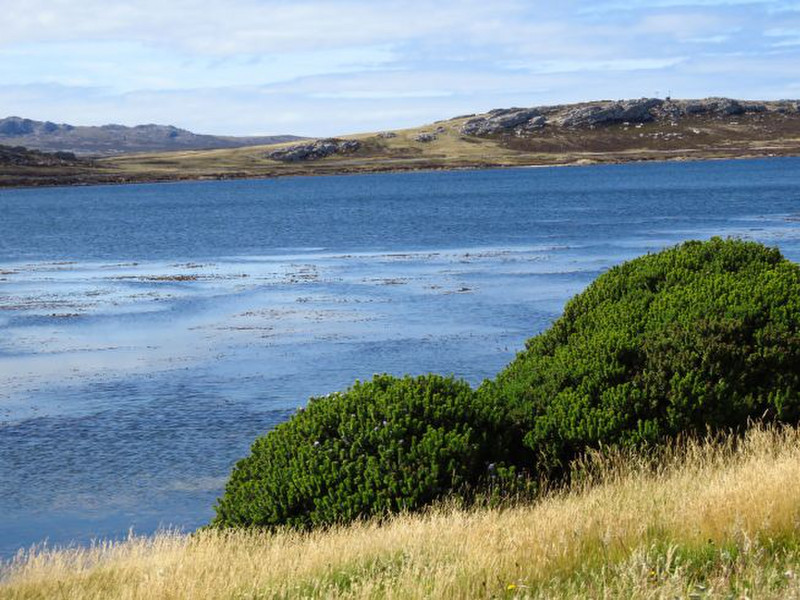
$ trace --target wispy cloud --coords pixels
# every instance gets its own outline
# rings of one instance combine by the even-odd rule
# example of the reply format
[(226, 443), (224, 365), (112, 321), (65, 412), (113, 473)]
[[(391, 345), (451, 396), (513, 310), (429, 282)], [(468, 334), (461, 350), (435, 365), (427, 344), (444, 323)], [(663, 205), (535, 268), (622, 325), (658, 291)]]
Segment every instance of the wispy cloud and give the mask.
[(309, 98), (328, 99), (373, 100), (396, 99), (445, 98), (455, 95), (452, 91), (436, 90), (383, 91), (377, 90), (353, 90), (351, 91), (327, 92), (314, 92), (309, 94)]
[(575, 73), (586, 72), (623, 72), (649, 70), (660, 70), (675, 66), (685, 61), (686, 57), (671, 57), (662, 59), (656, 58), (630, 58), (595, 60), (565, 60), (547, 61), (526, 65), (522, 63), (514, 63), (515, 68), (524, 69), (537, 74)]
[(288, 132), (323, 135), (404, 126), (494, 107), (644, 95), (671, 89), (676, 96), (716, 95), (780, 97), (791, 95), (800, 76), (800, 4), (775, 0), (617, 0), (546, 2), (539, 0), (381, 0), (232, 0), (216, 3), (194, 0), (25, 0), (0, 0), (0, 11), (6, 24), (0, 42), (0, 113), (81, 123), (124, 122), (167, 122), (202, 131), (239, 134)]

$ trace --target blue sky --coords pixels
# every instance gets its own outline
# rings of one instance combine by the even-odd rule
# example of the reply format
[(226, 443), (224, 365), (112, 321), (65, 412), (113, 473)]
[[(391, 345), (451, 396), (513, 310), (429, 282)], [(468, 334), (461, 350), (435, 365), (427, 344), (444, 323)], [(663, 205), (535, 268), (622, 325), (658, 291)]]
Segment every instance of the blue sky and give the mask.
[(544, 2), (512, 0), (475, 1), (469, 0), (231, 0), (208, 2), (185, 0), (0, 0), (4, 24), (0, 45), (0, 116), (16, 115), (76, 124), (163, 123), (214, 134), (271, 134), (330, 135), (410, 126), (493, 108), (672, 94), (684, 98), (717, 95), (755, 99), (800, 98), (800, 1), (760, 0), (613, 0)]

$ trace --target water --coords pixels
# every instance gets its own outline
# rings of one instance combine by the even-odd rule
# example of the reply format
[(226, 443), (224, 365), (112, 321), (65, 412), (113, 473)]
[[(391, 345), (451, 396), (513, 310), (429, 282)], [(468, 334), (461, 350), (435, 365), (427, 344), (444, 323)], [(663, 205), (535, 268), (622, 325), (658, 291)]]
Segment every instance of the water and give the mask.
[(500, 370), (529, 337), (552, 322), (568, 298), (613, 264), (684, 240), (733, 235), (777, 245), (790, 258), (800, 261), (800, 159), (765, 160), (303, 178), (272, 180), (0, 191), (0, 557), (43, 540), (62, 545), (173, 526), (189, 530), (208, 522), (233, 462), (247, 452), (251, 440), (288, 416), (311, 395), (322, 395), (379, 372), (454, 374), (476, 384)]

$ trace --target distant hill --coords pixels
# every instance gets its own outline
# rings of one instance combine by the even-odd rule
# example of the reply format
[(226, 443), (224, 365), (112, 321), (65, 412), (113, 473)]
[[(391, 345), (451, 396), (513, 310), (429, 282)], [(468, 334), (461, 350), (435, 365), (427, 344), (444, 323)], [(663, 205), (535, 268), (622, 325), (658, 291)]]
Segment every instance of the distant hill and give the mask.
[(551, 106), (499, 108), (484, 113), (460, 116), (415, 128), (361, 134), (267, 146), (201, 152), (123, 156), (104, 159), (103, 164), (136, 179), (148, 175), (162, 179), (187, 178), (226, 178), (416, 170), (611, 163), (653, 160), (693, 160), (771, 156), (800, 156), (800, 101), (792, 100), (758, 102), (723, 98), (683, 99), (644, 98), (628, 100), (607, 100)]
[[(629, 100), (603, 100), (574, 104), (520, 108), (501, 108), (478, 114), (464, 115), (415, 128), (350, 135), (325, 139), (267, 138), (223, 138), (196, 135), (179, 129), (158, 126), (81, 128), (11, 119), (0, 120), (0, 145), (7, 134), (16, 144), (41, 147), (21, 140), (72, 139), (73, 143), (47, 147), (84, 154), (104, 154), (79, 172), (52, 166), (9, 171), (0, 165), (0, 186), (214, 179), (226, 179), (417, 170), (616, 163), (655, 160), (697, 160), (776, 156), (800, 156), (800, 100), (789, 100), (760, 102), (718, 98), (688, 100), (646, 98)], [(147, 136), (160, 140), (157, 150), (145, 154)], [(93, 151), (80, 150), (78, 142), (87, 136)], [(212, 143), (221, 144), (214, 149), (187, 152), (177, 151), (211, 147)], [(101, 152), (101, 131), (109, 149)]]
[(218, 136), (198, 134), (169, 125), (148, 124), (131, 127), (113, 124), (98, 126), (79, 126), (34, 120), (13, 116), (0, 119), (0, 144), (10, 145), (51, 152), (71, 152), (75, 154), (105, 156), (141, 152), (157, 152), (175, 150), (189, 150), (235, 148), (254, 145), (266, 145), (304, 139), (297, 136), (285, 135), (249, 137)]

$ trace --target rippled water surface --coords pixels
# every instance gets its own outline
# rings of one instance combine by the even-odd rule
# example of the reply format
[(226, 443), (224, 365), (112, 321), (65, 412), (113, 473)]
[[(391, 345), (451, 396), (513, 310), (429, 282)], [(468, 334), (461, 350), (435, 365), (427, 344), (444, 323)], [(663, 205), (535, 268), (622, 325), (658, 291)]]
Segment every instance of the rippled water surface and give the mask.
[(325, 394), (378, 372), (455, 374), (475, 384), (499, 371), (531, 335), (548, 326), (569, 297), (614, 263), (688, 239), (733, 235), (777, 245), (789, 259), (800, 260), (800, 158), (771, 160), (301, 178), (273, 180), (0, 191), (0, 557), (45, 539), (61, 544), (173, 526), (190, 529), (207, 522), (233, 462), (246, 453), (252, 439), (289, 415), (310, 396)]

